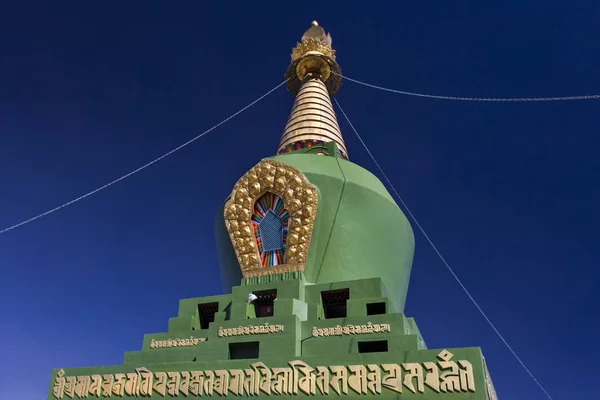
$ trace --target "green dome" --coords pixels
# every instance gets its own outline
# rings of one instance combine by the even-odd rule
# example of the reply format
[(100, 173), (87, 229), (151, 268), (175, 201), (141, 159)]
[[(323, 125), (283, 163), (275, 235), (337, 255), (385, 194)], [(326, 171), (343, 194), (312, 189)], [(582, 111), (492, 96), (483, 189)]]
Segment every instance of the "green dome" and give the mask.
[[(406, 298), (414, 251), (414, 234), (407, 219), (379, 179), (364, 168), (339, 158), (296, 153), (275, 156), (273, 159), (296, 168), (304, 173), (310, 182), (317, 187), (319, 194), (319, 204), (309, 254), (304, 273), (306, 281), (313, 283), (325, 283), (377, 277), (381, 277), (386, 289), (391, 308), (398, 313), (403, 311)], [(225, 227), (222, 207), (217, 215), (215, 229), (223, 285), (226, 290), (230, 290), (232, 286), (239, 285), (242, 275), (227, 231)]]

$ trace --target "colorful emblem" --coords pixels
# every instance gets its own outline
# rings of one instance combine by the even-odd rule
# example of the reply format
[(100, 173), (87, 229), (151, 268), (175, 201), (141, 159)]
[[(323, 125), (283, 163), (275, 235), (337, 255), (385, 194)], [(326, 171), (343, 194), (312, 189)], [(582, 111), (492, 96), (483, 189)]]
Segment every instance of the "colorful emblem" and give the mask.
[(227, 230), (244, 278), (264, 276), (275, 274), (304, 271), (308, 256), (318, 205), (318, 195), (316, 187), (312, 185), (301, 171), (293, 167), (271, 159), (264, 159), (240, 178), (234, 186), (223, 213)]
[(269, 267), (283, 264), (288, 233), (288, 227), (289, 215), (288, 210), (284, 208), (284, 203), (282, 198), (270, 192), (267, 192), (255, 202), (251, 223), (259, 251), (261, 263), (262, 267)]

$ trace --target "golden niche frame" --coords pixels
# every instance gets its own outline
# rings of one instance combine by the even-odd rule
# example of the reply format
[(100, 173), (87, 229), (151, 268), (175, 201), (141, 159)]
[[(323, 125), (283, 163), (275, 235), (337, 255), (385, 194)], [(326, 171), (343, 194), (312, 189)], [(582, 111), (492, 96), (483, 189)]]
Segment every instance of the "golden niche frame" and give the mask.
[[(306, 263), (318, 205), (318, 197), (316, 188), (310, 183), (302, 172), (295, 168), (271, 159), (264, 159), (251, 169), (237, 181), (228, 200), (225, 205), (224, 216), (227, 229), (237, 257), (244, 278), (268, 275), (276, 273), (303, 271)], [(255, 203), (265, 192), (271, 192), (281, 197), (289, 214), (287, 243), (284, 254), (284, 264), (268, 267), (262, 267), (259, 252), (251, 223)]]

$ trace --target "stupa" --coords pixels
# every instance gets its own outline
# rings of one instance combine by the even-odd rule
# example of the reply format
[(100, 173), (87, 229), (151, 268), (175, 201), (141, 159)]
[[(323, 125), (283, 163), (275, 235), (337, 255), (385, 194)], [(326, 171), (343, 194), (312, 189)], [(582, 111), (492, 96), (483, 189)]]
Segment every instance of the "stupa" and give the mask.
[(146, 334), (140, 351), (125, 352), (122, 365), (54, 370), (46, 399), (123, 397), (159, 399), (177, 397), (195, 399), (204, 397), (317, 398), (361, 398), (443, 400), (497, 400), (482, 352), (479, 347), (428, 349), (414, 319), (403, 314), (414, 253), (414, 236), (410, 224), (385, 187), (372, 173), (350, 161), (330, 98), (341, 88), (341, 73), (330, 36), (314, 21), (292, 52), (290, 64), (285, 74), (288, 90), (296, 97), (276, 155), (261, 161), (239, 178), (215, 219), (215, 230), (222, 280), (226, 294), (180, 300), (178, 315), (169, 320), (167, 332)]

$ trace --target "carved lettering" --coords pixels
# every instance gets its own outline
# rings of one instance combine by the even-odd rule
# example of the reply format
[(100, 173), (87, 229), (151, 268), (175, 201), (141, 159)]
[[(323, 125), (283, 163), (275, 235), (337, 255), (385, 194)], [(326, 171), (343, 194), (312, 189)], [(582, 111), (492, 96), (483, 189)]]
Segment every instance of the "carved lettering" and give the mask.
[(441, 382), (440, 388), (442, 392), (461, 392), (460, 379), (458, 369), (458, 365), (454, 362), (439, 362), (440, 368), (445, 371), (440, 374)]
[[(411, 392), (416, 393), (417, 391), (420, 393), (424, 393), (424, 388), (423, 369), (420, 363), (403, 363), (402, 368), (407, 372), (404, 376), (404, 386), (408, 388)], [(416, 390), (412, 380), (416, 378), (417, 385)]]
[(216, 370), (215, 373), (214, 390), (218, 395), (222, 396), (226, 396), (228, 392), (229, 388), (229, 375), (228, 371), (224, 370)]
[(461, 390), (459, 369), (457, 363), (451, 360), (453, 356), (453, 354), (446, 350), (444, 350), (438, 354), (439, 361), (438, 363), (440, 370), (444, 371), (440, 375), (441, 382), (440, 387), (441, 392), (460, 392)]
[(102, 396), (105, 397), (110, 397), (112, 392), (112, 387), (114, 379), (113, 375), (108, 374), (104, 374), (102, 378)]
[(212, 396), (214, 387), (214, 378), (215, 376), (213, 371), (204, 371), (204, 391), (206, 395), (211, 396)]
[(159, 340), (151, 339), (149, 346), (152, 349), (161, 348), (182, 347), (197, 346), (201, 342), (207, 341), (207, 338), (195, 338), (191, 335), (190, 338), (182, 339), (179, 338), (163, 340)]
[(382, 387), (381, 378), (381, 369), (379, 365), (375, 364), (368, 364), (367, 367), (368, 371), (367, 376), (367, 387), (369, 391), (373, 394), (381, 394)]
[(139, 375), (136, 371), (136, 373), (127, 373), (126, 375), (127, 379), (125, 383), (124, 392), (126, 395), (131, 396), (137, 396), (139, 392)]
[(346, 395), (348, 392), (348, 383), (347, 368), (344, 366), (330, 366), (330, 369), (333, 375), (330, 382), (330, 385), (335, 392), (339, 395), (342, 394)]
[(382, 380), (382, 386), (388, 389), (398, 393), (402, 393), (401, 369), (398, 364), (383, 364), (382, 368), (386, 373)]
[(167, 376), (168, 376), (167, 384), (166, 385), (167, 389), (167, 393), (171, 396), (177, 396), (179, 391), (179, 385), (181, 377), (180, 373), (178, 372), (168, 372)]
[(272, 368), (273, 373), (274, 381), (272, 385), (272, 390), (274, 394), (279, 395), (288, 395), (292, 394), (293, 382), (293, 372), (292, 368)]
[(257, 387), (258, 385), (258, 390), (268, 395), (272, 394), (271, 393), (271, 386), (272, 374), (270, 369), (266, 365), (261, 362), (252, 364), (252, 368), (254, 368), (256, 376), (255, 376)]
[(243, 386), (244, 390), (248, 396), (258, 396), (258, 383), (256, 377), (256, 373), (254, 369), (244, 369), (245, 375)]
[(64, 394), (69, 397), (74, 398), (75, 393), (76, 377), (71, 376), (66, 378), (66, 381), (64, 389)]
[(365, 325), (350, 325), (342, 326), (338, 325), (334, 327), (321, 328), (313, 327), (311, 333), (312, 337), (344, 336), (358, 334), (369, 334), (391, 332), (390, 324), (374, 324), (370, 321)]
[(155, 395), (163, 397), (193, 396), (197, 397), (257, 396), (305, 396), (328, 395), (331, 391), (338, 395), (348, 395), (350, 391), (359, 395), (381, 395), (384, 390), (402, 394), (403, 387), (415, 394), (425, 393), (427, 388), (433, 393), (476, 392), (473, 366), (469, 360), (452, 361), (453, 355), (444, 349), (437, 357), (439, 361), (415, 363), (320, 366), (314, 367), (301, 360), (292, 360), (286, 368), (270, 368), (262, 362), (253, 363), (246, 369), (223, 370), (152, 372), (145, 368), (136, 368), (134, 372), (98, 375), (66, 376), (64, 370), (59, 370), (52, 385), (52, 393), (55, 399), (94, 397), (98, 398), (113, 397), (144, 398)]
[(125, 382), (126, 380), (126, 375), (121, 373), (114, 375), (114, 380), (112, 388), (112, 393), (118, 397), (122, 397), (124, 393)]
[(155, 381), (153, 386), (153, 390), (157, 392), (159, 394), (164, 397), (166, 393), (166, 388), (167, 374), (164, 372), (156, 372), (154, 373)]
[(295, 375), (299, 391), (307, 395), (314, 395), (316, 392), (316, 377), (313, 372), (314, 372), (314, 368), (313, 368), (304, 362), (300, 361), (294, 361), (289, 363), (295, 371), (294, 375)]
[(189, 389), (190, 394), (197, 396), (203, 396), (203, 387), (204, 375), (202, 371), (193, 371), (189, 374), (191, 374), (190, 380)]
[(229, 371), (231, 378), (229, 382), (229, 391), (235, 395), (239, 396), (243, 395), (243, 390), (244, 372), (238, 369)]
[(87, 376), (78, 376), (77, 379), (75, 386), (75, 394), (80, 398), (86, 398), (88, 397), (91, 380), (91, 377)]
[(231, 328), (227, 328), (219, 327), (217, 331), (217, 336), (219, 337), (242, 336), (247, 335), (276, 333), (284, 331), (284, 325), (269, 325), (269, 323), (265, 323), (264, 325), (250, 326)]
[(348, 384), (350, 388), (354, 391), (359, 394), (367, 394), (367, 368), (363, 365), (350, 365), (348, 368), (351, 374), (348, 379)]
[(136, 373), (140, 375), (139, 388), (139, 392), (140, 396), (144, 397), (148, 397), (152, 396), (153, 386), (153, 374), (147, 369), (142, 367), (136, 369)]
[(329, 395), (329, 385), (330, 379), (329, 368), (322, 366), (316, 366), (317, 373), (316, 380), (316, 385), (322, 395)]
[(102, 376), (98, 375), (92, 375), (91, 378), (91, 383), (89, 387), (88, 393), (93, 396), (100, 397), (102, 393), (102, 386), (103, 382), (102, 380)]
[(63, 369), (62, 369), (60, 370), (59, 370), (56, 376), (53, 388), (53, 393), (54, 397), (58, 399), (62, 399), (64, 395), (64, 388), (66, 383), (66, 379), (64, 377), (65, 373)]
[(182, 371), (181, 374), (181, 378), (179, 386), (179, 392), (185, 396), (187, 397), (189, 394), (190, 374), (190, 372), (186, 371)]
[(438, 365), (433, 362), (423, 362), (423, 366), (426, 372), (424, 380), (424, 384), (433, 390), (434, 392), (439, 393), (440, 391), (440, 382)]
[(461, 367), (460, 372), (460, 381), (461, 391), (466, 392), (475, 392), (475, 387), (472, 364), (468, 360), (459, 360), (458, 363)]

